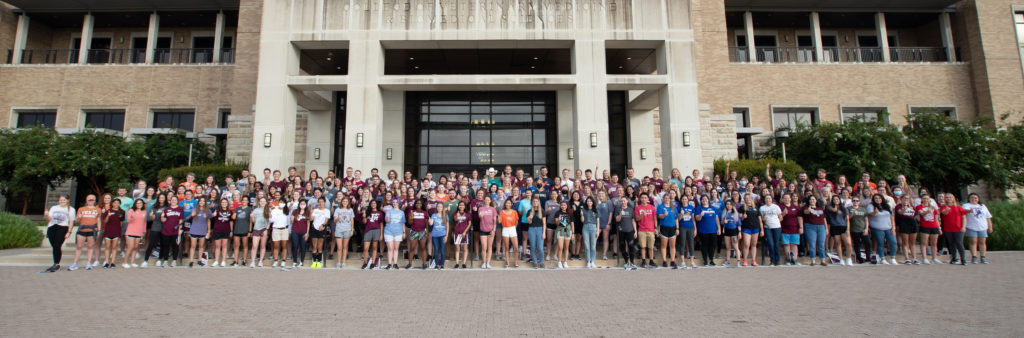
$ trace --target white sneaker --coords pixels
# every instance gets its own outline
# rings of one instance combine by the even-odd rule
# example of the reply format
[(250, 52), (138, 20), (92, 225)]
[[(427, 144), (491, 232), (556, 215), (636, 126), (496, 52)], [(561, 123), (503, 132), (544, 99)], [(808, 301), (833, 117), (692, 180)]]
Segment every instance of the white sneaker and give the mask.
[(176, 262), (175, 260), (171, 260), (170, 262), (170, 266), (172, 267), (176, 267)]
[(278, 261), (275, 260), (272, 265), (272, 267), (277, 267), (278, 265)]
[(851, 258), (847, 258), (846, 263), (847, 266), (853, 266), (853, 263)]
[(943, 262), (936, 258), (937, 259), (935, 259), (932, 261), (936, 264), (944, 264)]
[(250, 262), (249, 267), (250, 268), (255, 268), (255, 264), (257, 263), (254, 262)]
[(930, 259), (924, 258), (922, 263), (928, 265), (929, 265), (932, 263), (928, 260)]
[(264, 261), (260, 260), (257, 265), (257, 267), (263, 267), (263, 262)]
[(895, 258), (891, 258), (890, 260), (891, 264), (895, 265), (896, 263), (897, 265)]
[(292, 265), (293, 268), (298, 266), (298, 264), (293, 262)]
[(156, 266), (158, 267), (162, 267), (163, 265), (163, 261), (161, 260), (157, 260), (156, 262)]
[[(890, 265), (889, 261), (888, 261), (883, 258), (882, 257), (881, 261), (883, 265)], [(893, 264), (895, 264), (895, 260), (893, 260)]]
[(139, 266), (138, 264), (133, 264), (135, 263), (131, 264), (131, 267), (136, 268), (140, 267)]
[(77, 263), (73, 263), (68, 269), (70, 271), (74, 271), (78, 269), (78, 267)]
[(87, 270), (91, 270), (92, 268), (92, 264), (87, 262), (86, 264), (86, 268), (85, 269)]
[(122, 267), (128, 269), (126, 268), (131, 268), (131, 265), (127, 264), (128, 263), (124, 263), (123, 262)]
[(149, 267), (148, 266), (148, 261), (143, 261), (143, 263), (139, 266), (143, 268)]
[(218, 266), (218, 262), (214, 262), (208, 266), (212, 267), (216, 267)]

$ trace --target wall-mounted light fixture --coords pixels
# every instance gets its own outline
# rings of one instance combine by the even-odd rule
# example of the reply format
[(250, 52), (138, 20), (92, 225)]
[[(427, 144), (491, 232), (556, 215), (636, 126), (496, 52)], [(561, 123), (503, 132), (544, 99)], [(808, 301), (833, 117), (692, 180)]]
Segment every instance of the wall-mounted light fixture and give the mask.
[(265, 148), (267, 148), (271, 147), (272, 134), (270, 133), (265, 133), (264, 136), (263, 144)]
[(691, 145), (690, 136), (690, 132), (683, 132), (683, 145), (684, 147), (688, 147)]
[(364, 133), (357, 133), (356, 136), (356, 146), (359, 147), (363, 147), (364, 143)]
[(590, 146), (596, 148), (598, 145), (598, 138), (597, 133), (593, 132), (591, 133), (590, 134)]
[(179, 41), (180, 43), (184, 43), (184, 36), (179, 36)]
[(646, 160), (647, 158), (647, 149), (645, 148), (641, 148), (640, 151), (640, 159), (642, 160)]
[(314, 151), (314, 159), (318, 160), (320, 159), (320, 155), (321, 153), (320, 148), (315, 148)]
[(574, 152), (574, 148), (568, 148), (568, 159), (573, 160), (575, 156)]
[(119, 39), (119, 43), (123, 44), (124, 42), (124, 38), (122, 35)]
[(386, 159), (388, 160), (392, 160), (393, 158), (393, 152), (392, 148), (387, 148), (386, 151)]

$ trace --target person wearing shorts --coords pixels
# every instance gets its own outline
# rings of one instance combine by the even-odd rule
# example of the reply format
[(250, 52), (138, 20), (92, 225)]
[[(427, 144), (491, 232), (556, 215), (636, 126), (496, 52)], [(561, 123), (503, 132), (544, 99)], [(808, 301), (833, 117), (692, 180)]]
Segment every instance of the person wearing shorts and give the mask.
[[(677, 245), (677, 251), (679, 254), (680, 267), (687, 269), (692, 269), (697, 267), (694, 253), (696, 233), (696, 222), (694, 216), (695, 207), (691, 205), (688, 196), (682, 196), (677, 207), (677, 211), (680, 220), (679, 223), (680, 234), (676, 241)], [(685, 260), (689, 260), (689, 265), (687, 265)], [(668, 192), (674, 195), (674, 192)]]
[(348, 253), (348, 249), (353, 230), (353, 223), (355, 215), (352, 205), (352, 201), (348, 196), (342, 198), (341, 203), (339, 203), (333, 214), (334, 226), (334, 235), (336, 243), (335, 247), (337, 251), (336, 255), (337, 259), (336, 267), (340, 269), (345, 267)]
[[(270, 209), (266, 197), (259, 197), (256, 207), (252, 211), (250, 217), (251, 222), (250, 226), (252, 235), (252, 245), (249, 268), (263, 267), (263, 260), (265, 259), (267, 234), (266, 231), (269, 225)], [(259, 256), (257, 260), (257, 252)]]
[(962, 205), (966, 217), (965, 221), (966, 235), (969, 239), (970, 250), (972, 255), (971, 264), (977, 264), (979, 257), (982, 264), (989, 263), (986, 257), (987, 251), (987, 245), (986, 243), (988, 235), (994, 231), (992, 220), (992, 215), (988, 208), (980, 201), (980, 196), (975, 193), (968, 194), (968, 202)]
[[(86, 205), (77, 210), (76, 218), (79, 224), (77, 233), (76, 250), (71, 266), (67, 269), (73, 271), (78, 268), (78, 262), (83, 246), (86, 248), (86, 270), (91, 270), (92, 266), (94, 249), (96, 238), (98, 231), (98, 226), (101, 209), (96, 206), (96, 196), (91, 194), (86, 197)], [(165, 199), (164, 204), (167, 204)], [(98, 250), (96, 252), (98, 257)]]
[(558, 262), (558, 269), (563, 269), (568, 267), (570, 245), (573, 234), (574, 220), (569, 206), (569, 202), (565, 201), (560, 201), (560, 210), (556, 212), (556, 227), (554, 233), (557, 241), (556, 258)]
[[(514, 267), (518, 267), (516, 254), (514, 253), (518, 252), (517, 233), (517, 227), (519, 220), (519, 215), (513, 207), (513, 201), (510, 199), (505, 199), (503, 208), (499, 213), (499, 222), (502, 226), (503, 250), (506, 250), (505, 255), (506, 268)], [(511, 255), (506, 251), (510, 248), (513, 249)]]
[(459, 201), (456, 207), (456, 211), (451, 218), (453, 242), (455, 251), (455, 263), (454, 268), (459, 268), (466, 269), (469, 256), (468, 246), (471, 238), (469, 233), (470, 227), (471, 217), (468, 211), (468, 204), (463, 201)]
[(752, 266), (757, 267), (758, 265), (756, 257), (758, 238), (764, 236), (764, 224), (761, 218), (761, 214), (755, 203), (753, 194), (747, 194), (743, 200), (743, 205), (739, 210), (741, 221), (742, 235), (741, 252), (741, 266), (747, 266), (748, 260)]
[(916, 212), (909, 195), (902, 195), (899, 202), (894, 209), (895, 217), (895, 224), (905, 258), (904, 264), (920, 264), (915, 253), (915, 244), (917, 240), (918, 228), (917, 222), (915, 218)]
[(384, 240), (387, 247), (387, 263), (386, 270), (398, 269), (398, 264), (399, 248), (404, 236), (404, 224), (406, 223), (405, 214), (400, 207), (400, 201), (396, 198), (392, 198), (390, 208), (386, 208), (385, 215)]
[[(938, 239), (941, 234), (941, 230), (938, 223), (938, 209), (933, 204), (928, 194), (924, 194), (920, 196), (922, 202), (915, 208), (920, 223), (921, 243), (920, 253), (921, 252), (924, 264), (929, 264), (933, 262), (937, 264), (943, 264), (937, 258), (937, 245)], [(931, 261), (926, 257), (931, 256)]]
[(656, 210), (653, 206), (649, 204), (649, 199), (648, 194), (644, 193), (639, 196), (639, 205), (635, 206), (634, 217), (637, 222), (637, 236), (638, 242), (641, 252), (641, 268), (646, 268), (648, 256), (650, 256), (652, 268), (654, 263), (653, 258), (653, 249), (655, 242), (655, 228), (656, 224), (655, 219)]
[(783, 194), (779, 206), (782, 212), (781, 227), (781, 239), (786, 256), (786, 265), (801, 265), (797, 260), (798, 247), (800, 242), (800, 237), (803, 232), (803, 220), (800, 216), (800, 207), (792, 201), (792, 197), (787, 194)]
[(290, 236), (289, 229), (289, 222), (286, 214), (286, 206), (279, 202), (276, 206), (272, 205), (268, 206), (270, 209), (270, 214), (269, 221), (271, 228), (273, 262), (272, 267), (285, 266), (285, 262), (288, 248), (283, 247)]
[(723, 266), (730, 267), (730, 258), (735, 257), (738, 259), (740, 250), (738, 238), (741, 218), (739, 211), (736, 208), (735, 203), (730, 199), (725, 202), (725, 205), (721, 212), (720, 222), (722, 226), (722, 232), (724, 239), (727, 256)]
[(384, 213), (379, 210), (379, 203), (375, 200), (369, 200), (368, 208), (364, 213), (363, 218), (365, 222), (363, 240), (363, 251), (364, 263), (361, 269), (371, 269), (375, 268), (378, 255), (378, 249), (379, 243), (383, 238), (381, 232), (381, 225), (384, 221)]
[(116, 266), (114, 262), (117, 257), (116, 251), (119, 249), (119, 241), (121, 237), (121, 229), (123, 220), (125, 217), (125, 212), (120, 207), (120, 199), (113, 199), (110, 204), (110, 208), (104, 210), (101, 214), (101, 223), (104, 224), (104, 241), (105, 245), (104, 260), (104, 268), (113, 268)]
[[(658, 205), (656, 209), (658, 221), (658, 228), (660, 240), (660, 247), (662, 262), (662, 267), (668, 267), (667, 262), (671, 261), (671, 265), (673, 269), (677, 269), (678, 267), (675, 261), (676, 249), (676, 238), (679, 233), (679, 229), (677, 209), (675, 205), (675, 201), (671, 199), (671, 194), (664, 194), (662, 203)], [(650, 264), (654, 264), (653, 257)]]
[(488, 195), (483, 198), (483, 204), (479, 207), (477, 212), (480, 220), (480, 245), (482, 257), (482, 263), (481, 267), (484, 269), (489, 269), (493, 251), (492, 249), (493, 239), (498, 213), (493, 206), (493, 201), (491, 196)]
[(426, 269), (428, 263), (427, 240), (428, 242), (427, 229), (430, 215), (425, 209), (425, 200), (417, 198), (408, 212), (407, 221), (409, 225), (409, 241), (407, 242), (408, 254), (408, 262), (405, 268), (408, 269), (412, 267), (412, 261), (418, 257), (421, 261), (421, 269)]
[(222, 267), (227, 266), (226, 261), (229, 240), (233, 229), (233, 218), (234, 214), (231, 210), (230, 205), (231, 202), (225, 198), (219, 200), (219, 207), (215, 206), (210, 215), (210, 222), (211, 236), (214, 248), (214, 261), (211, 267)]
[(206, 197), (200, 197), (197, 201), (197, 203), (191, 214), (191, 225), (188, 230), (189, 242), (190, 243), (188, 252), (190, 269), (195, 266), (195, 255), (197, 246), (201, 256), (206, 247), (206, 241), (209, 237), (209, 212)]
[[(840, 265), (845, 265), (852, 266), (852, 243), (849, 234), (849, 210), (843, 203), (839, 195), (833, 195), (825, 211), (826, 215), (826, 219), (829, 226), (829, 234), (832, 238), (838, 256), (840, 260)], [(845, 252), (847, 259), (843, 260)]]
[(252, 209), (250, 205), (250, 199), (247, 195), (240, 198), (241, 204), (233, 209), (234, 214), (232, 215), (233, 225), (232, 233), (233, 251), (234, 260), (231, 266), (236, 266), (239, 264), (246, 266), (246, 259), (249, 255), (249, 250), (248, 239), (250, 234)]

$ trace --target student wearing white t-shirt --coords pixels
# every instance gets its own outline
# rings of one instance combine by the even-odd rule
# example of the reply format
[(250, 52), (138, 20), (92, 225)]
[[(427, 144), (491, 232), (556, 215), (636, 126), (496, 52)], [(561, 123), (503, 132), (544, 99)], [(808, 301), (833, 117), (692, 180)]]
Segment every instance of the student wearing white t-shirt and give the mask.
[(977, 264), (979, 253), (980, 250), (980, 260), (983, 265), (989, 263), (986, 257), (987, 251), (987, 246), (986, 242), (988, 235), (994, 231), (992, 220), (992, 215), (985, 205), (981, 204), (979, 195), (975, 193), (968, 194), (968, 203), (961, 205), (966, 213), (966, 235), (970, 241), (970, 250), (972, 254), (972, 264)]
[(769, 194), (762, 197), (765, 203), (758, 209), (765, 232), (765, 243), (772, 266), (778, 266), (780, 259), (778, 243), (781, 238), (781, 220), (783, 216), (781, 208), (775, 204), (772, 195)]
[(60, 267), (59, 263), (62, 257), (63, 243), (70, 235), (69, 229), (72, 227), (75, 220), (76, 213), (74, 208), (70, 206), (68, 196), (64, 195), (60, 195), (59, 200), (59, 204), (51, 207), (48, 211), (44, 212), (44, 216), (48, 223), (46, 234), (52, 249), (53, 265), (40, 273), (56, 272)]

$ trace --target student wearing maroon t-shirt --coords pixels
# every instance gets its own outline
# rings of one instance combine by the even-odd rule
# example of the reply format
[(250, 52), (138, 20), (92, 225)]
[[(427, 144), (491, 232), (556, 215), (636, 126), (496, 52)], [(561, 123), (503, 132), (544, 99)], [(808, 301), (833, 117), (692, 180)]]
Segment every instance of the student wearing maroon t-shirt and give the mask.
[(120, 207), (121, 201), (117, 198), (113, 198), (110, 204), (110, 208), (102, 211), (100, 222), (105, 225), (103, 230), (105, 247), (104, 258), (104, 268), (113, 268), (116, 266), (114, 262), (118, 256), (116, 251), (119, 247), (119, 241), (121, 237), (121, 229), (122, 223), (125, 218), (125, 212)]
[(407, 222), (410, 226), (409, 232), (408, 249), (408, 263), (406, 269), (411, 268), (413, 259), (418, 255), (421, 260), (421, 269), (427, 269), (427, 243), (428, 239), (427, 232), (427, 224), (429, 219), (429, 215), (425, 208), (425, 203), (423, 199), (415, 199), (412, 207), (408, 212)]
[(233, 214), (230, 209), (230, 202), (226, 199), (221, 199), (218, 208), (211, 213), (210, 217), (211, 219), (212, 237), (214, 249), (214, 258), (211, 267), (226, 266), (226, 257), (229, 237), (233, 226), (233, 222), (231, 218)]
[(817, 258), (822, 266), (826, 266), (825, 257), (825, 244), (827, 235), (826, 228), (825, 209), (819, 205), (816, 197), (812, 195), (808, 197), (807, 205), (803, 209), (802, 217), (804, 233), (806, 234), (808, 249), (808, 254), (811, 259), (811, 266), (818, 264)]
[[(937, 242), (939, 237), (942, 233), (938, 223), (938, 212), (936, 208), (932, 206), (932, 202), (928, 194), (921, 194), (921, 203), (915, 208), (920, 225), (921, 240), (920, 244), (921, 246), (920, 251), (922, 255), (924, 264), (931, 264), (932, 261), (939, 265), (943, 263), (936, 258), (937, 252)], [(927, 257), (930, 255), (932, 259), (930, 262)]]
[(307, 200), (300, 199), (295, 209), (291, 214), (291, 220), (292, 224), (290, 234), (291, 251), (293, 262), (292, 267), (302, 267), (303, 265), (306, 252), (306, 243), (309, 236), (308, 231), (311, 214), (311, 210), (308, 206)]
[(469, 255), (468, 245), (470, 241), (469, 235), (471, 215), (467, 210), (467, 203), (463, 201), (459, 201), (455, 212), (451, 218), (454, 224), (452, 226), (455, 250), (455, 264), (454, 268), (459, 268), (466, 269)]
[(779, 206), (782, 212), (781, 228), (782, 232), (782, 241), (784, 250), (787, 256), (787, 265), (801, 265), (797, 260), (798, 247), (800, 242), (800, 235), (804, 234), (803, 224), (803, 220), (800, 216), (800, 207), (792, 202), (793, 200), (791, 195), (783, 194), (781, 198), (781, 203)]
[(491, 196), (487, 195), (483, 197), (482, 205), (478, 207), (477, 213), (480, 221), (479, 227), (480, 231), (479, 239), (480, 243), (479, 247), (482, 255), (482, 269), (490, 269), (490, 263), (493, 251), (493, 241), (492, 237), (498, 237), (494, 235), (497, 223), (497, 213)]
[[(178, 250), (174, 250), (171, 248), (177, 248), (176, 240), (179, 234), (178, 230), (184, 213), (183, 208), (179, 205), (177, 196), (173, 192), (168, 194), (169, 203), (160, 216), (163, 223), (161, 231), (160, 261), (164, 263), (157, 266), (174, 266), (177, 259), (177, 254)], [(174, 257), (170, 257), (172, 252), (175, 252)]]
[(383, 236), (381, 230), (381, 224), (384, 220), (384, 216), (383, 212), (379, 210), (379, 202), (371, 199), (368, 203), (368, 208), (363, 214), (363, 219), (365, 223), (363, 235), (363, 256), (364, 260), (363, 269), (372, 269), (376, 266), (375, 261), (378, 256), (378, 250), (379, 242), (383, 240)]

